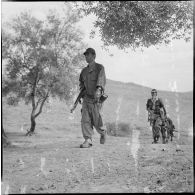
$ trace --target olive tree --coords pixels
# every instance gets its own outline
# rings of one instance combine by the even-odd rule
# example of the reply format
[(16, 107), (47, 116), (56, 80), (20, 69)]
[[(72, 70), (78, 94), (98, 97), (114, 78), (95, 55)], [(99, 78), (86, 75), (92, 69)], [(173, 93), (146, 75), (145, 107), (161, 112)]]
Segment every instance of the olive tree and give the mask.
[[(172, 39), (184, 39), (187, 41), (190, 39), (192, 31), (193, 23), (193, 1), (85, 1), (81, 3), (76, 1), (76, 6), (81, 12), (82, 16), (93, 14), (97, 17), (94, 23), (94, 27), (98, 29), (100, 33), (101, 38), (104, 44), (104, 47), (111, 46), (116, 46), (121, 49), (131, 48), (134, 49), (160, 45), (163, 44), (169, 44)], [(93, 38), (95, 34), (95, 30), (90, 31)]]
[(82, 40), (83, 34), (74, 26), (79, 20), (78, 14), (69, 9), (64, 17), (59, 16), (56, 11), (50, 11), (45, 19), (43, 20), (38, 19), (27, 12), (23, 12), (17, 17), (12, 19), (2, 31), (2, 58), (3, 66), (5, 66), (5, 72), (3, 80), (3, 95), (6, 96), (9, 104), (17, 104), (19, 101), (24, 100), (26, 104), (32, 104), (32, 109), (30, 117), (31, 122), (31, 126), (28, 131), (27, 135), (31, 135), (35, 132), (36, 122), (35, 120), (42, 112), (43, 107), (50, 96), (59, 98), (62, 100), (67, 100), (72, 97), (72, 90), (78, 76), (78, 69), (84, 65), (84, 59), (82, 55), (84, 47), (86, 47)]

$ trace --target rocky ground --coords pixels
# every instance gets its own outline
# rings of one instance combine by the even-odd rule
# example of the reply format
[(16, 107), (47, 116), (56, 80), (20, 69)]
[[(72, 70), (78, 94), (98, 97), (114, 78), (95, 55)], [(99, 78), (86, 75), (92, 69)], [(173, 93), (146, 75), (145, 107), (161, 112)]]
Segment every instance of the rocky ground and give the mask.
[(193, 163), (193, 143), (192, 136), (179, 134), (184, 138), (179, 140), (177, 132), (173, 141), (163, 145), (161, 141), (157, 144), (152, 144), (152, 133), (149, 128), (143, 129), (134, 129), (129, 137), (123, 137), (107, 136), (107, 141), (105, 145), (99, 144), (99, 136), (95, 131), (93, 143), (93, 147), (86, 149), (78, 148), (83, 141), (79, 122), (67, 131), (63, 131), (42, 129), (40, 132), (30, 137), (25, 137), (23, 132), (8, 132), (7, 134), (12, 143), (12, 145), (3, 149), (2, 171), (3, 175), (1, 188), (2, 194), (23, 193), (90, 193), (111, 192), (109, 193), (119, 192), (194, 192)]

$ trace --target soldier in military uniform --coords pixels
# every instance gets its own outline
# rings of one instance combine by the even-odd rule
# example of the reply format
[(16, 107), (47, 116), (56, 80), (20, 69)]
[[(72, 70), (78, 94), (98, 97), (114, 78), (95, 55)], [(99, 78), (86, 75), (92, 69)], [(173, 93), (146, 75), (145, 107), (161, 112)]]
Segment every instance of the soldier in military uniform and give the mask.
[(103, 123), (102, 118), (100, 114), (101, 104), (98, 100), (104, 92), (106, 81), (106, 77), (105, 73), (104, 66), (95, 62), (96, 54), (95, 50), (92, 48), (88, 48), (84, 53), (86, 61), (88, 64), (81, 72), (79, 80), (80, 84), (80, 90), (81, 90), (85, 89), (85, 93), (83, 99), (81, 113), (81, 123), (82, 133), (85, 140), (83, 144), (80, 145), (81, 148), (88, 148), (92, 146), (92, 142), (93, 128), (94, 127), (100, 135), (100, 144), (104, 144), (106, 140), (106, 129), (103, 129)]
[(166, 115), (166, 110), (163, 103), (161, 99), (157, 97), (157, 91), (156, 89), (152, 89), (151, 94), (152, 98), (148, 99), (147, 101), (146, 108), (148, 112), (150, 117), (149, 118), (150, 123), (152, 127), (153, 136), (154, 142), (152, 143), (157, 143), (158, 139), (159, 141), (160, 133), (161, 129), (164, 124), (164, 122)]

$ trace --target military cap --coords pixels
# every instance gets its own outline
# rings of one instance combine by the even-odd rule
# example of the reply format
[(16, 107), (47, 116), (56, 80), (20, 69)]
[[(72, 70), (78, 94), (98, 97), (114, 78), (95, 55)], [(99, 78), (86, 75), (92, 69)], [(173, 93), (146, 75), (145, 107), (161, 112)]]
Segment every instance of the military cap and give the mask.
[(157, 93), (157, 90), (156, 89), (152, 89), (151, 93)]
[(86, 55), (88, 53), (94, 54), (95, 55), (96, 54), (94, 49), (92, 48), (87, 48), (87, 50), (82, 54)]

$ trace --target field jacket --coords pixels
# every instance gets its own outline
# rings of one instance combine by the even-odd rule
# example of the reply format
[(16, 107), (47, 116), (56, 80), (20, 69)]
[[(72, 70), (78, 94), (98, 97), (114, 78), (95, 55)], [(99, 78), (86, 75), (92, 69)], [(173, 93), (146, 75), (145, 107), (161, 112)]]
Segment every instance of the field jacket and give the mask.
[(97, 88), (97, 87), (101, 87), (103, 91), (104, 91), (106, 83), (106, 78), (105, 71), (103, 65), (99, 64), (95, 62), (90, 68), (89, 65), (82, 70), (79, 79), (80, 84), (79, 82), (80, 89), (81, 91), (84, 87), (86, 90), (85, 96), (90, 98), (93, 99), (95, 98), (95, 92)]
[(149, 110), (147, 109), (155, 111), (154, 112), (154, 114), (160, 115), (160, 109), (165, 107), (164, 106), (164, 105), (161, 99), (160, 98), (156, 99), (155, 103), (154, 101), (153, 103), (152, 98), (151, 98), (147, 100), (146, 109)]

